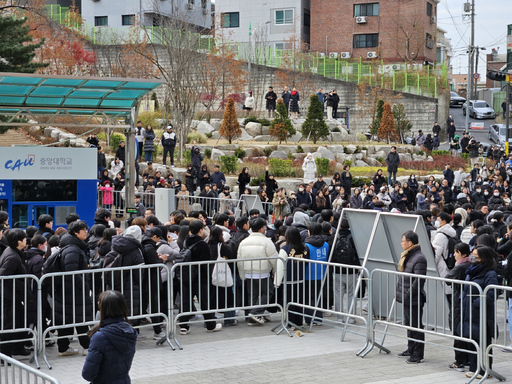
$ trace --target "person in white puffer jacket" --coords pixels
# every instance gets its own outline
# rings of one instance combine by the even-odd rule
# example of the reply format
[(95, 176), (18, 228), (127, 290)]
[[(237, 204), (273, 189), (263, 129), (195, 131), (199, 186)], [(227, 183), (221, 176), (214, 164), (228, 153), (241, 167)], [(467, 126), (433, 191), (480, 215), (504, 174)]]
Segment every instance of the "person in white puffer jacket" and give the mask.
[[(279, 256), (271, 239), (265, 236), (267, 225), (266, 221), (262, 218), (254, 218), (250, 223), (252, 233), (240, 243), (237, 254), (237, 258), (245, 262), (237, 263), (240, 277), (246, 282), (246, 289), (249, 296), (251, 306), (263, 305), (269, 303), (270, 294), (269, 290), (271, 286), (280, 285), (282, 278), (282, 267), (280, 276), (275, 272), (275, 279), (274, 284), (270, 283), (271, 271), (276, 272), (276, 259), (264, 260), (253, 260), (251, 259), (272, 258)], [(263, 315), (265, 307), (251, 309), (249, 316), (250, 320), (249, 325), (264, 325)]]
[[(434, 248), (435, 258), (436, 264), (440, 277), (445, 277), (448, 272), (448, 268), (446, 264), (445, 259), (449, 257), (448, 250), (448, 241), (449, 237), (456, 237), (456, 230), (450, 225), (451, 219), (450, 215), (445, 212), (442, 212), (438, 214), (435, 226), (437, 229), (431, 240), (432, 247)], [(451, 294), (451, 287), (446, 284), (445, 293), (447, 294)]]

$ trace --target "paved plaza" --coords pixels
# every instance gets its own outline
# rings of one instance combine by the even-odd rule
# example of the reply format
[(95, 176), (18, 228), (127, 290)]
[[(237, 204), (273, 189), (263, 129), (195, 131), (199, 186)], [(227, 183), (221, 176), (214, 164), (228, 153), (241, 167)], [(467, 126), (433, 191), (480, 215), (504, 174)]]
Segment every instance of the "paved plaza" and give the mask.
[[(142, 329), (148, 340), (139, 342), (130, 375), (134, 384), (195, 383), (300, 383), (325, 382), (382, 384), (387, 383), (464, 383), (468, 381), (463, 373), (450, 370), (447, 365), (454, 361), (452, 350), (427, 344), (424, 363), (410, 365), (405, 363), (405, 359), (396, 356), (405, 349), (406, 340), (398, 337), (388, 336), (384, 345), (391, 350), (391, 354), (379, 353), (376, 348), (364, 358), (357, 357), (356, 352), (365, 344), (362, 336), (348, 333), (344, 342), (340, 342), (341, 329), (325, 326), (313, 327), (312, 333), (306, 333), (302, 337), (273, 334), (270, 329), (279, 322), (274, 314), (271, 323), (255, 327), (247, 326), (243, 320), (237, 326), (228, 327), (217, 333), (207, 333), (201, 324), (193, 324), (189, 335), (178, 337), (184, 349), (174, 351), (166, 344), (158, 347), (152, 339), (152, 328)], [(42, 360), (42, 371), (59, 379), (62, 384), (73, 384), (86, 383), (81, 377), (81, 370), (85, 358), (81, 355), (58, 358), (56, 347), (50, 347), (47, 353), (54, 368), (50, 371)], [(494, 366), (497, 372), (512, 378), (512, 355), (497, 351), (499, 357)], [(452, 341), (427, 335), (426, 339), (449, 346)], [(394, 329), (396, 335), (405, 335), (405, 331)], [(73, 341), (72, 346), (79, 349), (79, 344)], [(495, 378), (486, 382), (498, 382)]]

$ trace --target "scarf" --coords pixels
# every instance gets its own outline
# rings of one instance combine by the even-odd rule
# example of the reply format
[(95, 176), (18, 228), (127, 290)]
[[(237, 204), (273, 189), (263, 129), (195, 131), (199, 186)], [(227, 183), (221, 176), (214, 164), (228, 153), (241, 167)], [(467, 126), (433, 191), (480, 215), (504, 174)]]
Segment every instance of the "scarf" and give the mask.
[(466, 275), (473, 277), (477, 276), (479, 273), (485, 269), (485, 267), (484, 265), (480, 263), (475, 263), (477, 264), (472, 264), (468, 267), (466, 271)]
[(291, 93), (293, 96), (297, 94), (297, 91), (292, 91), (292, 93)]
[(403, 272), (405, 268), (405, 262), (406, 258), (411, 251), (419, 247), (419, 244), (415, 244), (408, 249), (401, 253), (400, 262), (399, 260), (398, 269), (401, 272)]
[(455, 262), (457, 263), (455, 263), (456, 265), (461, 264), (466, 262), (470, 262), (470, 257), (468, 256), (469, 257), (465, 257)]

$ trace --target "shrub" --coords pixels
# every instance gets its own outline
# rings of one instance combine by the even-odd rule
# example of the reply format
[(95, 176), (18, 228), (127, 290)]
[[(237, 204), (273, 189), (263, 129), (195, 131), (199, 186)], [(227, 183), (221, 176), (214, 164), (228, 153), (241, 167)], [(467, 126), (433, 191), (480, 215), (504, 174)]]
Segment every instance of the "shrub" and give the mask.
[(337, 127), (336, 127), (331, 131), (334, 132), (341, 132), (339, 128)]
[(263, 119), (259, 119), (258, 122), (263, 126), (270, 126), (271, 122), (267, 119), (265, 118), (261, 118)]
[(243, 124), (245, 125), (250, 122), (259, 122), (259, 119), (257, 117), (253, 116), (248, 116), (248, 117), (244, 119)]
[(364, 184), (366, 184), (368, 185), (372, 183), (372, 179), (365, 177), (354, 177), (352, 180), (352, 187), (359, 187)]
[(409, 169), (421, 171), (426, 171), (430, 172), (435, 171), (442, 171), (447, 163), (450, 163), (452, 169), (457, 169), (461, 166), (467, 168), (469, 164), (469, 160), (461, 157), (453, 157), (450, 155), (439, 155), (435, 157), (434, 156), (433, 161), (401, 161), (400, 166), (406, 169)]
[(296, 133), (296, 131), (292, 124), (287, 112), (286, 107), (282, 99), (277, 100), (277, 107), (275, 117), (270, 126), (270, 135), (278, 139), (280, 144), (283, 140), (286, 142), (289, 137)]
[(360, 146), (356, 146), (356, 149), (354, 153), (361, 153), (361, 147)]
[(221, 156), (222, 169), (224, 173), (232, 174), (236, 172), (237, 170), (238, 158), (235, 156)]
[(138, 115), (138, 120), (142, 121), (142, 126), (145, 128), (149, 123), (153, 128), (154, 130), (159, 127), (160, 127), (160, 125), (157, 121), (157, 119), (163, 119), (164, 117), (163, 113), (158, 111), (154, 112), (148, 111), (144, 111), (146, 112), (143, 112)]
[(384, 164), (385, 160), (384, 158), (380, 157), (376, 157), (376, 159), (379, 163)]
[(421, 156), (425, 155), (425, 152), (421, 150), (417, 152), (417, 155)]
[(270, 155), (273, 151), (277, 149), (277, 146), (270, 146), (265, 148), (264, 147), (263, 152), (264, 156), (270, 156)]
[(451, 154), (450, 151), (446, 150), (433, 150), (431, 153), (432, 156), (434, 156), (441, 155), (439, 156), (449, 155)]
[(187, 165), (190, 163), (191, 163), (191, 151), (189, 150), (184, 150), (183, 154), (183, 158), (186, 166)]
[(228, 99), (221, 125), (219, 129), (219, 135), (224, 138), (228, 140), (229, 144), (231, 144), (233, 140), (241, 136), (242, 133), (239, 122), (238, 122), (233, 98), (228, 98)]
[(347, 165), (351, 167), (352, 165), (352, 161), (348, 160), (345, 160), (344, 165)]
[(196, 132), (192, 132), (188, 134), (186, 142), (188, 144), (192, 143), (195, 140), (198, 144), (202, 144), (206, 143), (206, 136), (205, 136), (201, 133)]
[(205, 134), (206, 138), (212, 138), (213, 134), (213, 133), (210, 132)]
[(304, 151), (301, 145), (297, 145), (297, 153), (304, 153)]
[(461, 153), (461, 158), (466, 159), (466, 160), (469, 159), (469, 153)]
[(252, 177), (249, 185), (252, 186), (258, 186), (263, 182), (265, 182), (265, 177)]
[(329, 159), (325, 158), (317, 158), (316, 157), (315, 162), (317, 166), (317, 173), (322, 175), (326, 175), (329, 174)]
[(294, 160), (295, 158), (295, 157), (291, 151), (289, 151), (287, 155), (287, 158), (291, 160)]
[(245, 157), (246, 155), (246, 153), (244, 149), (239, 147), (240, 148), (236, 148), (234, 152), (236, 157), (241, 159)]
[(270, 171), (274, 176), (279, 177), (294, 176), (296, 171), (292, 169), (292, 160), (286, 160), (274, 158), (271, 159), (269, 159), (269, 165)]
[(212, 151), (210, 148), (206, 148), (204, 152), (205, 157), (208, 159), (212, 158), (211, 157)]
[(368, 139), (366, 135), (362, 133), (358, 132), (357, 131), (356, 136), (358, 141), (367, 141)]
[(322, 105), (317, 95), (314, 94), (310, 96), (310, 103), (307, 114), (307, 117), (302, 126), (302, 133), (303, 137), (308, 137), (313, 140), (313, 143), (316, 144), (318, 140), (327, 138), (330, 133), (329, 129), (326, 124), (323, 115)]
[(110, 138), (110, 148), (114, 151), (115, 151), (119, 148), (120, 142), (124, 140), (124, 137), (118, 134), (112, 134)]

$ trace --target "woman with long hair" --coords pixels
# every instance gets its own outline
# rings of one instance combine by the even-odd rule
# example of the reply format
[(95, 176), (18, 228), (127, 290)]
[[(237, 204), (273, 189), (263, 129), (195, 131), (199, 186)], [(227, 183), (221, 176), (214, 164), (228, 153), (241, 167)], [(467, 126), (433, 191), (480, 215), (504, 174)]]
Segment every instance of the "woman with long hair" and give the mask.
[(108, 290), (101, 293), (98, 299), (98, 305), (100, 312), (100, 321), (97, 325), (93, 327), (89, 333), (91, 339), (89, 349), (82, 372), (82, 377), (86, 380), (95, 384), (110, 383), (130, 383), (129, 373), (135, 352), (135, 347), (137, 339), (137, 333), (128, 322), (128, 310), (124, 296), (120, 292), (112, 290)]
[[(291, 226), (286, 230), (285, 237), (286, 244), (280, 248), (279, 256), (287, 260), (286, 265), (287, 284), (286, 285), (287, 294), (286, 296), (289, 302), (304, 303), (303, 291), (304, 283), (304, 261), (301, 259), (309, 259), (309, 248), (302, 243), (300, 232), (297, 227)], [(303, 309), (298, 306), (290, 305), (288, 309), (289, 313), (288, 319), (291, 327), (301, 327), (303, 323)]]

